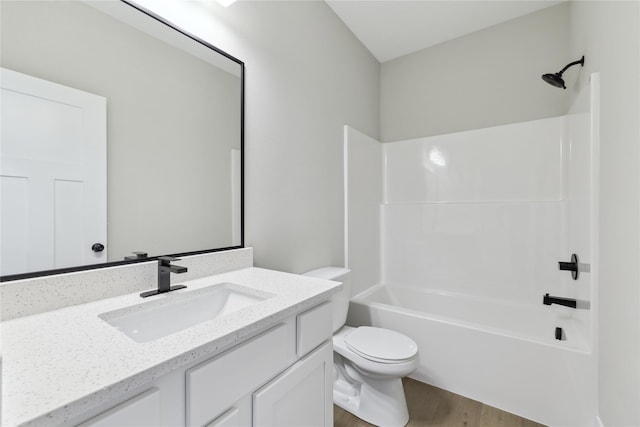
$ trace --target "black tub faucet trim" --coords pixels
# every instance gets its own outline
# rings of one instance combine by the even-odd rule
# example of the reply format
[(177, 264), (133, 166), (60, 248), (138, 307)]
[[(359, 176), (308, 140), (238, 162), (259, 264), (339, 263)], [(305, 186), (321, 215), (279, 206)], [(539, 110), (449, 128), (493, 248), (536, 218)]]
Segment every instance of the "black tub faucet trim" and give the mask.
[(551, 296), (547, 292), (543, 297), (543, 305), (549, 305), (556, 304), (561, 305), (572, 308), (577, 308), (577, 299), (572, 299), (560, 297)]
[(571, 257), (571, 262), (561, 262), (563, 261), (558, 262), (559, 270), (570, 271), (572, 276), (573, 280), (577, 280), (579, 277), (579, 260), (577, 254), (573, 253)]

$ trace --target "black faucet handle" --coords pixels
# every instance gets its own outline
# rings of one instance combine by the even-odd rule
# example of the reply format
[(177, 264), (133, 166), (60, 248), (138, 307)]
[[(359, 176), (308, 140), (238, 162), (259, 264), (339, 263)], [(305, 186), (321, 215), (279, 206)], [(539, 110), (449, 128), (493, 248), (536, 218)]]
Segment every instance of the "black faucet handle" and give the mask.
[(184, 273), (188, 271), (187, 267), (179, 266), (180, 265), (171, 264), (172, 261), (179, 261), (180, 259), (176, 257), (168, 256), (162, 256), (158, 258), (159, 263), (158, 267), (160, 270), (164, 269), (169, 271), (171, 273), (175, 273), (179, 274)]
[(135, 255), (131, 256), (125, 256), (124, 259), (126, 260), (130, 260), (147, 258), (148, 256), (147, 252), (137, 251), (131, 252)]
[(158, 261), (159, 261), (161, 265), (166, 266), (170, 265), (171, 262), (180, 260), (181, 259), (176, 257), (170, 256), (162, 256), (158, 257)]

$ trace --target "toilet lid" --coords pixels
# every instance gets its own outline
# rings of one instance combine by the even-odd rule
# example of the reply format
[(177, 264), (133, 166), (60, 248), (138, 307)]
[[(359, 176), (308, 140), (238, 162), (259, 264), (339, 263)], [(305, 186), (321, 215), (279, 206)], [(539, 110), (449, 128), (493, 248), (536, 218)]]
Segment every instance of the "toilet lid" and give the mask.
[(418, 350), (417, 345), (413, 340), (406, 336), (397, 332), (386, 329), (366, 326), (357, 328), (348, 334), (345, 338), (345, 342), (348, 348), (355, 353), (367, 359), (382, 362), (400, 362), (411, 358), (415, 356)]

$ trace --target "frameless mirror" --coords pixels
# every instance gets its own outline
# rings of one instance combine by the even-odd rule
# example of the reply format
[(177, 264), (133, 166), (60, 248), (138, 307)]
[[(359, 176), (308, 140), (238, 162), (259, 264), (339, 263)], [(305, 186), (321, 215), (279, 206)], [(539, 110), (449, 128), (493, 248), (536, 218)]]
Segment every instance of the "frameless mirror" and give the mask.
[(243, 89), (244, 63), (126, 1), (4, 1), (0, 2), (2, 110), (0, 184), (1, 207), (0, 277), (6, 280), (120, 263), (140, 252), (150, 256), (179, 255), (242, 247), (242, 209)]

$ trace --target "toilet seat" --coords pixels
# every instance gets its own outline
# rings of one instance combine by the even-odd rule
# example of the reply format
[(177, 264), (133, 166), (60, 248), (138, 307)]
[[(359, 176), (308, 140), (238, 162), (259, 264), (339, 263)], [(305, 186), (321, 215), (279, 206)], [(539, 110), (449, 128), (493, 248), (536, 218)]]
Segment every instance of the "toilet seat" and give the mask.
[(406, 360), (399, 360), (394, 361), (390, 360), (380, 361), (372, 360), (370, 354), (365, 357), (349, 348), (346, 342), (346, 337), (356, 330), (356, 328), (345, 326), (334, 334), (333, 339), (334, 351), (348, 361), (357, 370), (366, 373), (367, 376), (375, 378), (403, 377), (408, 375), (417, 369), (419, 363), (418, 352), (412, 357)]
[(418, 350), (417, 344), (407, 336), (391, 330), (380, 328), (363, 326), (352, 330), (345, 336), (344, 341), (348, 349), (362, 357), (369, 360), (381, 363), (403, 363), (415, 357)]

